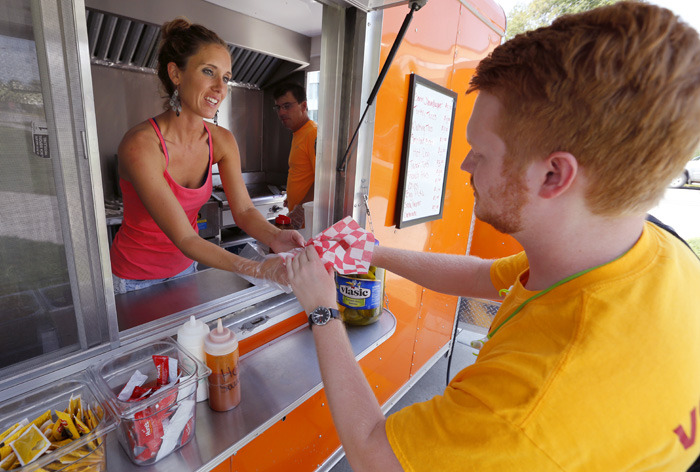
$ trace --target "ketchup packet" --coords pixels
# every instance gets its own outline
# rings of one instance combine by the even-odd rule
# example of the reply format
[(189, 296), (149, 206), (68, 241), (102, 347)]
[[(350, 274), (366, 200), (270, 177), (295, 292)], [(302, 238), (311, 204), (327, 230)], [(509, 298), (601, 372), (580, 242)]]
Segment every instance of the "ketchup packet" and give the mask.
[(170, 376), (169, 371), (169, 364), (170, 364), (168, 356), (154, 355), (152, 356), (157, 372), (157, 384), (159, 386), (168, 384)]
[[(146, 460), (151, 458), (157, 452), (162, 441), (163, 433), (162, 421), (155, 416), (150, 407), (138, 412), (133, 416), (135, 417), (133, 431), (134, 450), (145, 447), (151, 454), (144, 454), (148, 457), (137, 457), (141, 460)], [(137, 456), (142, 456), (146, 451), (138, 453)]]
[(187, 423), (183, 431), (180, 442), (180, 445), (185, 445), (188, 441), (195, 427), (195, 420), (194, 416), (192, 416)]
[(154, 389), (141, 386), (134, 386), (132, 393), (128, 401), (138, 401), (146, 397), (151, 394)]

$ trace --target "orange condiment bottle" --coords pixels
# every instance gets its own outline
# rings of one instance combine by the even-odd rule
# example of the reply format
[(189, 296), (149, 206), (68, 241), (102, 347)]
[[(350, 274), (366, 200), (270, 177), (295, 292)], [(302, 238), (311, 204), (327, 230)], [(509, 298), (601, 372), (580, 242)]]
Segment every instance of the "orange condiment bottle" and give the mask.
[(241, 395), (238, 365), (239, 352), (238, 343), (234, 333), (229, 329), (223, 326), (220, 318), (217, 327), (209, 332), (204, 341), (204, 348), (207, 366), (213, 371), (208, 378), (209, 388), (209, 404), (212, 409), (218, 411), (228, 411), (240, 403)]

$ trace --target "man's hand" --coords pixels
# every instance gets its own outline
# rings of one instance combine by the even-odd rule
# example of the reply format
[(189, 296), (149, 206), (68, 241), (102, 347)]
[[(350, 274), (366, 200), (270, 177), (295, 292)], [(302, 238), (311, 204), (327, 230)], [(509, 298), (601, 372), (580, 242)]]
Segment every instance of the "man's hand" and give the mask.
[(323, 262), (313, 246), (309, 246), (293, 258), (288, 258), (286, 262), (288, 278), (293, 290), (304, 310), (308, 313), (319, 306), (336, 307), (336, 287), (332, 272), (325, 269)]

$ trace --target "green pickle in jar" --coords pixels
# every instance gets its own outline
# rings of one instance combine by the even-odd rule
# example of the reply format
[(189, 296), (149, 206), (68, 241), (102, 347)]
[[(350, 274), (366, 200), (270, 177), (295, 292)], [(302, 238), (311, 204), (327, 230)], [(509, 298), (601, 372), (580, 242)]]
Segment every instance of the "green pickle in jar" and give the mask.
[(382, 313), (385, 290), (385, 269), (371, 266), (367, 274), (350, 274), (346, 275), (336, 274), (337, 302), (343, 321), (348, 324), (357, 325), (366, 325), (376, 322)]

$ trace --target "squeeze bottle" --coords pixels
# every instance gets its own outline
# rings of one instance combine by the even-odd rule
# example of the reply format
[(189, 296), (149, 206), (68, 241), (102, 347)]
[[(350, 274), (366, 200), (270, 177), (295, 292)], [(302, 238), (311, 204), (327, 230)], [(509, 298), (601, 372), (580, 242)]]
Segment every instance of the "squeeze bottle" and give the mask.
[[(197, 320), (193, 314), (189, 321), (184, 324), (178, 329), (177, 336), (177, 342), (191, 353), (195, 357), (199, 360), (205, 363), (204, 340), (210, 330), (208, 326), (200, 320)], [(202, 379), (198, 383), (196, 395), (197, 402), (208, 399), (208, 391), (206, 379)]]
[(208, 333), (204, 341), (204, 348), (207, 366), (213, 371), (208, 378), (209, 388), (209, 406), (216, 411), (228, 411), (239, 404), (241, 397), (238, 369), (238, 359), (239, 355), (238, 342), (234, 333), (229, 329), (223, 326), (220, 318), (216, 327)]

